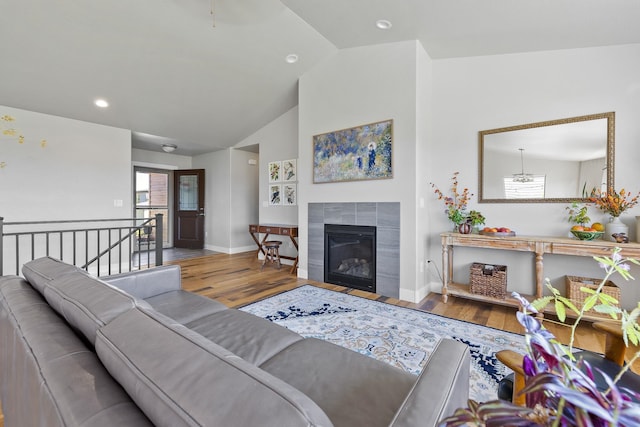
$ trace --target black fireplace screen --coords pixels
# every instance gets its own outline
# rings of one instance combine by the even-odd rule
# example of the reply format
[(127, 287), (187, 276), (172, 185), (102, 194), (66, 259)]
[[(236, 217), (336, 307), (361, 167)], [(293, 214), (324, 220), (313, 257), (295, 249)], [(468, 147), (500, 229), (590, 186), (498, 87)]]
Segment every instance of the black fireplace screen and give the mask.
[(325, 247), (324, 256), (325, 282), (375, 292), (376, 262), (376, 227), (370, 226), (361, 226), (325, 224)]

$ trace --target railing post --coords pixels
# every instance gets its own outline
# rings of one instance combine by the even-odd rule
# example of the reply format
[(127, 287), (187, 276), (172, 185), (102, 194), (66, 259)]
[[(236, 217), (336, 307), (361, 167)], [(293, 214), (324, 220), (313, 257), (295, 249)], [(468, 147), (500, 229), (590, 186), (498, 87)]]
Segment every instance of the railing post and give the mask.
[(3, 251), (4, 235), (3, 230), (4, 218), (0, 216), (0, 276), (4, 275), (3, 274), (3, 266), (4, 262)]
[(159, 266), (163, 265), (163, 214), (159, 213), (155, 215), (155, 222), (156, 230), (155, 237), (156, 235), (155, 244), (155, 266)]

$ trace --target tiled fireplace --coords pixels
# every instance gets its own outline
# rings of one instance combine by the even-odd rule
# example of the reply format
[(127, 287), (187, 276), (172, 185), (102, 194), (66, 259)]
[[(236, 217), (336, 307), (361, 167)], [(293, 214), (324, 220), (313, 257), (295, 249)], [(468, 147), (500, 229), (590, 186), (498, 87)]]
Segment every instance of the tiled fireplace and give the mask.
[(325, 281), (325, 224), (364, 226), (371, 226), (376, 228), (375, 274), (376, 293), (386, 296), (398, 298), (400, 285), (400, 203), (394, 202), (377, 203), (310, 203), (308, 212), (309, 218), (309, 237), (308, 276), (310, 280)]

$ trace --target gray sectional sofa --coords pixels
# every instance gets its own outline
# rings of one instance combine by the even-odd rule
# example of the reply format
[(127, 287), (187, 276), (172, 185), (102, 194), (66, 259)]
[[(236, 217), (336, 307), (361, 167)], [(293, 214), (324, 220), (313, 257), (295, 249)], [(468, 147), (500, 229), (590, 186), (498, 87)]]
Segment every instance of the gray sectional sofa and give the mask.
[(23, 277), (9, 276), (0, 277), (0, 398), (7, 427), (44, 426), (152, 426), (280, 426), (396, 426), (431, 426), (465, 403), (468, 396), (469, 352), (465, 345), (448, 340), (441, 340), (419, 377), (411, 375), (384, 363), (324, 341), (307, 339), (276, 324), (181, 289), (179, 266), (168, 266), (98, 279), (73, 266), (51, 258), (41, 258), (23, 265)]

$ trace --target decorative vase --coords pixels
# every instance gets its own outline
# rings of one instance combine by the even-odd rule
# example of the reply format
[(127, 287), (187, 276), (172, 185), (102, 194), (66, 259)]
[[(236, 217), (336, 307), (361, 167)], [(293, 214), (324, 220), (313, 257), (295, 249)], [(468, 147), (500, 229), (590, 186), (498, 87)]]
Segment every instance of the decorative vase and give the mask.
[(610, 221), (605, 224), (605, 228), (604, 239), (610, 241), (623, 243), (626, 237), (628, 242), (628, 226), (621, 221), (619, 217), (611, 217)]
[(473, 228), (471, 225), (471, 224), (464, 222), (466, 223), (461, 223), (458, 227), (458, 232), (462, 234), (469, 234), (472, 232)]

